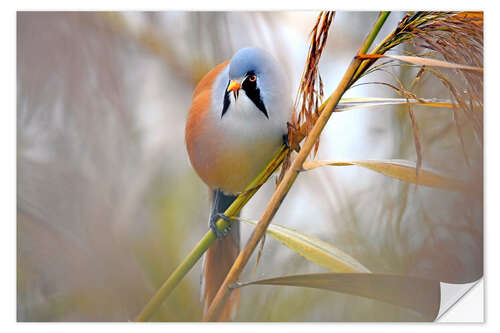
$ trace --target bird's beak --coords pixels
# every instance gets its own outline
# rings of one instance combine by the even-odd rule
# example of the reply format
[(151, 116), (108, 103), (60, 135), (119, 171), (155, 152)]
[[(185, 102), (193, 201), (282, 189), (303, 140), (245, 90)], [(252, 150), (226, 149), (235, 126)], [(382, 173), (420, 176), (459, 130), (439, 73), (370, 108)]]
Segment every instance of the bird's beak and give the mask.
[(233, 91), (235, 98), (237, 98), (239, 90), (241, 86), (241, 85), (238, 81), (232, 80), (232, 82), (231, 80), (227, 89), (227, 92)]

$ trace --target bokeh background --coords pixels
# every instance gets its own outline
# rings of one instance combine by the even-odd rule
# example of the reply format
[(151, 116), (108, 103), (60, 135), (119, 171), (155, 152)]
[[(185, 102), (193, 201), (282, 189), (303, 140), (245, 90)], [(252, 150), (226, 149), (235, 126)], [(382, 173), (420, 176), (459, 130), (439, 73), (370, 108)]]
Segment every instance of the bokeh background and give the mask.
[[(207, 230), (209, 206), (207, 189), (190, 166), (184, 143), (184, 125), (195, 84), (211, 67), (230, 58), (237, 49), (252, 45), (267, 49), (284, 65), (296, 92), (307, 54), (310, 33), (318, 12), (156, 12), (152, 13), (46, 12), (17, 12), (17, 321), (130, 321)], [(476, 184), (480, 191), (472, 193), (455, 193), (409, 185), (356, 167), (322, 168), (301, 174), (272, 222), (311, 234), (345, 251), (374, 272), (406, 274), (467, 283), (483, 274), (483, 166), (482, 139), (475, 137), (467, 123), (463, 123), (465, 147), (471, 165), (466, 165), (451, 110), (415, 107), (422, 145), (424, 167)], [(365, 298), (304, 288), (254, 286), (243, 289), (238, 321), (423, 321), (417, 313)], [(398, 158), (416, 161), (412, 130), (406, 107), (383, 107), (335, 113), (325, 128), (317, 158), (337, 160)], [(367, 12), (340, 12), (336, 15), (320, 65), (326, 95), (331, 93), (378, 14)], [(253, 273), (254, 257), (240, 279), (244, 280), (288, 274), (325, 271), (267, 237), (260, 265)], [(152, 320), (162, 321), (197, 321), (201, 320), (200, 286), (201, 262), (196, 265)], [(257, 220), (275, 188), (270, 180), (243, 210), (242, 217)], [(425, 75), (417, 91), (420, 97), (450, 98), (442, 84)], [(395, 93), (385, 86), (367, 85), (351, 89), (346, 96), (395, 97)], [(392, 71), (404, 82), (410, 83), (416, 73), (406, 67), (393, 67)], [(383, 38), (396, 26), (403, 13), (393, 12), (380, 34)], [(390, 81), (392, 76), (382, 72), (370, 75), (365, 81)], [(243, 244), (252, 230), (243, 224)]]

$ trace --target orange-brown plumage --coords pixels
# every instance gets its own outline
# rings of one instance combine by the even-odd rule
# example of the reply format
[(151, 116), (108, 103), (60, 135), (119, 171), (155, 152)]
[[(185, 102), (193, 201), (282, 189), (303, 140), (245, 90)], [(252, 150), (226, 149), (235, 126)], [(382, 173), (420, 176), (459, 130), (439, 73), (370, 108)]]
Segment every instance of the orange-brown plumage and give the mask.
[(217, 76), (230, 61), (227, 61), (218, 65), (205, 75), (196, 86), (192, 95), (193, 102), (189, 111), (186, 126), (185, 136), (188, 152), (192, 151), (194, 142), (203, 131), (204, 118), (209, 110), (209, 108), (213, 83)]
[[(206, 147), (217, 147), (216, 136), (205, 135), (210, 130), (206, 128), (210, 123), (207, 118), (211, 101), (212, 92), (211, 88), (217, 76), (228, 64), (228, 62), (224, 62), (213, 69), (202, 78), (196, 87), (193, 93), (193, 101), (188, 116), (185, 137), (191, 163), (202, 179), (206, 181), (212, 177), (216, 172), (211, 171), (212, 165), (203, 152), (215, 155), (215, 151), (208, 152)], [(204, 261), (203, 276), (204, 281), (203, 300), (204, 312), (207, 309), (225, 278), (239, 252), (239, 228), (235, 227), (228, 236), (220, 240), (216, 240), (214, 244), (207, 250)], [(218, 321), (227, 321), (232, 319), (235, 308), (239, 302), (239, 291), (236, 291), (231, 297), (217, 318)], [(203, 147), (198, 146), (199, 143), (203, 143)]]
[[(215, 171), (212, 167), (213, 166), (212, 159), (206, 157), (207, 154), (216, 155), (216, 150), (219, 144), (217, 134), (210, 126), (210, 109), (212, 94), (212, 86), (217, 76), (228, 64), (228, 62), (224, 62), (213, 69), (202, 78), (196, 87), (193, 93), (193, 101), (187, 119), (185, 136), (186, 144), (191, 164), (203, 180), (210, 186), (215, 181), (209, 181), (214, 177)], [(208, 150), (213, 147), (212, 151)]]

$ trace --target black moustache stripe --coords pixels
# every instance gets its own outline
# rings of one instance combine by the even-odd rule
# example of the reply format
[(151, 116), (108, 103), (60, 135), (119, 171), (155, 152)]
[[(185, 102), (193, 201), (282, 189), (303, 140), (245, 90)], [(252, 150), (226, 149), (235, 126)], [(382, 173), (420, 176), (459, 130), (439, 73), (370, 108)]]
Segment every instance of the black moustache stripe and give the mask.
[(230, 105), (229, 91), (227, 91), (227, 87), (229, 86), (229, 82), (228, 85), (227, 85), (224, 97), (223, 107), (221, 117), (222, 118), (227, 111)]
[(267, 111), (263, 102), (260, 95), (260, 89), (256, 88), (255, 90), (245, 90), (246, 93), (249, 98), (264, 115), (269, 119), (269, 117)]

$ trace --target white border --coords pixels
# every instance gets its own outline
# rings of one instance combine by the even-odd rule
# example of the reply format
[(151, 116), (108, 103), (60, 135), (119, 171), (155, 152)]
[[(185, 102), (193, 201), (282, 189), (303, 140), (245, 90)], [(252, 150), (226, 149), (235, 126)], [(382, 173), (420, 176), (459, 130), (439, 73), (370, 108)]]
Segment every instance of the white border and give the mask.
[[(15, 164), (16, 130), (16, 90), (15, 44), (16, 10), (183, 10), (253, 10), (257, 9), (280, 10), (330, 9), (345, 10), (375, 10), (382, 9), (405, 10), (417, 6), (421, 9), (443, 10), (448, 9), (471, 10), (485, 10), (485, 103), (485, 271), (486, 280), (495, 282), (487, 284), (488, 293), (486, 313), (489, 307), (497, 309), (495, 295), (498, 295), (498, 265), (488, 265), (488, 253), (498, 253), (497, 245), (498, 229), (498, 199), (493, 192), (498, 183), (498, 141), (499, 112), (494, 99), (498, 94), (500, 74), (498, 70), (498, 24), (489, 24), (488, 19), (495, 21), (498, 14), (493, 1), (473, 2), (443, 0), (439, 1), (420, 0), (416, 3), (391, 0), (382, 2), (370, 1), (300, 1), (273, 2), (264, 0), (207, 2), (201, 1), (153, 1), (149, 0), (133, 1), (126, 0), (118, 1), (77, 1), (26, 1), (4, 2), (0, 19), (3, 49), (0, 53), (2, 69), (2, 114), (0, 124), (0, 143), (2, 160), (0, 174), (2, 227), (1, 254), (3, 271), (2, 278), (2, 296), (0, 312), (2, 317), (2, 326), (6, 332), (17, 330), (60, 332), (85, 332), (89, 329), (100, 331), (115, 329), (125, 332), (133, 329), (165, 331), (177, 331), (177, 329), (198, 329), (221, 332), (228, 331), (252, 331), (267, 328), (276, 329), (273, 324), (241, 324), (219, 325), (179, 324), (136, 325), (122, 324), (15, 324), (16, 305), (16, 280), (15, 269), (16, 231), (15, 227), (16, 211), (16, 168)], [(446, 329), (469, 332), (477, 326), (451, 324), (447, 325), (426, 324), (424, 328), (420, 325), (404, 324), (293, 324), (279, 324), (289, 332), (302, 331), (310, 326), (316, 331), (331, 331), (336, 328), (346, 332), (363, 329), (387, 331), (403, 329), (408, 332), (425, 330)], [(498, 326), (497, 315), (490, 318), (486, 314), (485, 319), (489, 328)], [(474, 304), (466, 304), (470, 311)], [(465, 304), (469, 301), (464, 297)]]

